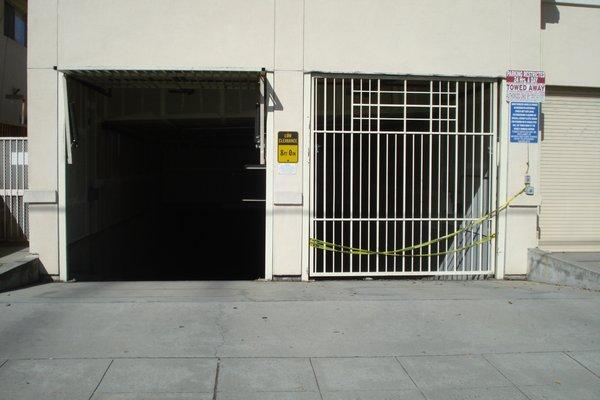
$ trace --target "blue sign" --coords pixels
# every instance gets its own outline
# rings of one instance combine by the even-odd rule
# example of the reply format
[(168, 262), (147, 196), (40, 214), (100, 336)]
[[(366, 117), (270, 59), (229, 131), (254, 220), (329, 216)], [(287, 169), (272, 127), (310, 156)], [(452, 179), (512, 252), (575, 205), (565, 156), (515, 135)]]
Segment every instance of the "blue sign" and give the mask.
[(510, 142), (517, 143), (538, 143), (539, 123), (539, 103), (532, 103), (512, 102), (510, 105)]

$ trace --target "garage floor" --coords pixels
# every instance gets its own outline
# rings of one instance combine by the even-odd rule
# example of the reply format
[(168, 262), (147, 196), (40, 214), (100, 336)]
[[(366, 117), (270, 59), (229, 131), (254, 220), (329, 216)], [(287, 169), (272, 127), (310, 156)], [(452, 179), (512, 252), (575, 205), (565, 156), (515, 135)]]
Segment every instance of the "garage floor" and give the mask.
[(306, 283), (224, 282), (141, 282), (48, 284), (0, 294), (0, 398), (21, 399), (371, 399), (600, 399), (600, 292), (524, 282), (472, 281), (346, 281)]

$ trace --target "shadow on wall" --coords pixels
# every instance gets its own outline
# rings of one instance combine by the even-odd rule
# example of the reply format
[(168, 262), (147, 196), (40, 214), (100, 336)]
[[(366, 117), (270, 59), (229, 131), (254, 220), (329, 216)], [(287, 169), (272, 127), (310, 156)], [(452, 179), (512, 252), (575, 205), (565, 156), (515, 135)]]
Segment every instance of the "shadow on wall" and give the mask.
[(270, 100), (268, 103), (267, 110), (268, 112), (279, 111), (283, 111), (283, 104), (282, 104), (273, 87), (269, 81), (266, 82), (267, 88), (267, 93), (270, 98)]
[(17, 219), (13, 214), (13, 210), (6, 203), (4, 198), (0, 196), (0, 243), (5, 244), (11, 244), (16, 243), (20, 244), (27, 243), (27, 237)]
[(555, 24), (559, 23), (560, 19), (560, 12), (556, 4), (555, 0), (549, 1), (542, 1), (541, 24), (541, 28), (542, 30), (546, 29), (546, 24)]

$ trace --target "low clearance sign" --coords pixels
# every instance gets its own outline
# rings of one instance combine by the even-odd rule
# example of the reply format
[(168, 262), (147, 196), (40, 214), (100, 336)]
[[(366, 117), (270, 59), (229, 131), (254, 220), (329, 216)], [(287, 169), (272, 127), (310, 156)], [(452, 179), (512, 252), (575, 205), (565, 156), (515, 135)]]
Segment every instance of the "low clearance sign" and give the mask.
[(540, 103), (544, 101), (545, 97), (545, 73), (542, 71), (533, 71), (509, 70), (506, 75), (507, 89), (507, 102), (527, 102)]

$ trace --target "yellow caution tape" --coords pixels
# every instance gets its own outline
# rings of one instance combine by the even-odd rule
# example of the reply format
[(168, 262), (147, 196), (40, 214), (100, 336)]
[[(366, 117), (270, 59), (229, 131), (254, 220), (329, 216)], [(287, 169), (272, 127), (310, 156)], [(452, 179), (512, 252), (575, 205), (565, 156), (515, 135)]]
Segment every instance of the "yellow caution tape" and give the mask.
[(473, 228), (494, 217), (505, 209), (518, 197), (527, 190), (525, 187), (510, 198), (500, 207), (485, 215), (456, 231), (429, 241), (398, 249), (386, 251), (376, 251), (341, 245), (314, 238), (309, 238), (309, 245), (317, 249), (328, 251), (354, 255), (370, 255), (391, 256), (400, 257), (404, 256), (417, 257), (426, 257), (443, 255), (463, 251), (491, 241), (496, 237), (495, 233), (488, 236), (485, 236), (481, 239), (465, 246), (442, 252), (423, 254), (402, 254), (407, 252), (427, 247), (433, 244), (450, 239), (464, 232)]
[[(357, 249), (349, 250), (340, 249), (340, 245), (329, 246), (329, 244), (323, 244), (312, 242), (311, 246), (322, 250), (341, 253), (355, 255), (378, 255), (398, 257), (428, 257), (437, 256), (459, 252), (466, 250), (491, 241), (497, 236), (493, 234), (489, 236), (485, 236), (481, 239), (470, 244), (447, 251), (432, 253), (404, 254), (400, 252), (409, 250), (401, 249), (391, 251), (381, 252)], [(412, 246), (406, 249), (414, 247)]]

